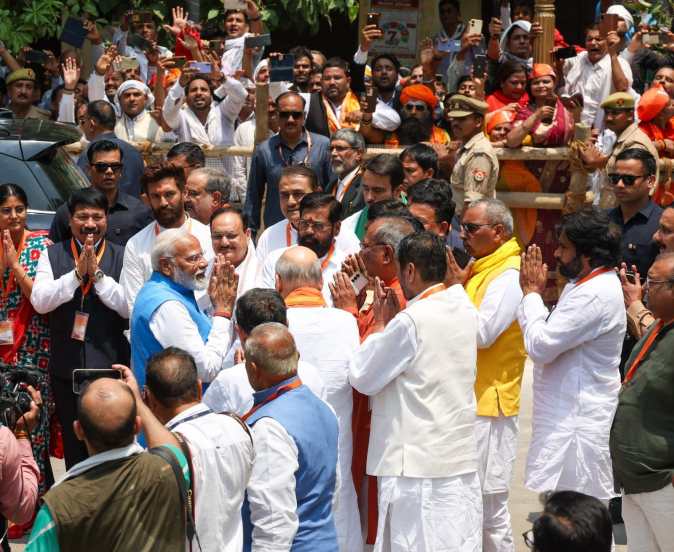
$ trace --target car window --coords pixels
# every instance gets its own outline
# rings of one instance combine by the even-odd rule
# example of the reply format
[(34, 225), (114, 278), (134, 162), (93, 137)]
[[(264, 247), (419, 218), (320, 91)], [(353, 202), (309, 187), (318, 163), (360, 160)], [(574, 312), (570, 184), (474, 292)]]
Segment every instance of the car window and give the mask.
[(54, 210), (68, 199), (71, 193), (75, 190), (89, 186), (89, 182), (67, 153), (61, 147), (48, 150), (39, 158), (28, 163), (44, 191), (47, 197), (49, 210)]

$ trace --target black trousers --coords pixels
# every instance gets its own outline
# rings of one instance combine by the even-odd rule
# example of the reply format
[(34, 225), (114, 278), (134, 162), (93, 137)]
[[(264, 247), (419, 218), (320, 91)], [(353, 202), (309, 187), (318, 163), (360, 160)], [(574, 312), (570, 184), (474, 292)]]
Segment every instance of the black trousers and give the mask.
[(63, 433), (63, 441), (66, 469), (70, 469), (74, 465), (88, 457), (86, 448), (83, 442), (76, 438), (73, 428), (73, 423), (77, 418), (77, 397), (72, 390), (72, 381), (63, 380), (57, 377), (52, 377), (52, 384), (56, 414), (61, 424)]

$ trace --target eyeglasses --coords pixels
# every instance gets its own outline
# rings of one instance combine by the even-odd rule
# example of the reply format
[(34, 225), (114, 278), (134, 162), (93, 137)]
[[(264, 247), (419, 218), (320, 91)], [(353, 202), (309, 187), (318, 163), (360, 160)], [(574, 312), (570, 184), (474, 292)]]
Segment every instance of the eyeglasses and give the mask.
[(645, 178), (649, 175), (632, 175), (616, 173), (611, 173), (607, 175), (611, 184), (611, 185), (615, 186), (622, 180), (625, 186), (629, 187), (634, 185), (637, 179)]
[(495, 225), (493, 224), (488, 224), (468, 223), (461, 223), (461, 228), (468, 234), (473, 234), (478, 231), (481, 227), (492, 227)]
[(342, 146), (332, 145), (328, 148), (330, 152), (336, 151), (338, 153), (342, 153), (348, 150), (351, 150), (355, 148), (351, 146)]
[(310, 221), (306, 220), (300, 220), (298, 224), (298, 230), (304, 231), (313, 228), (317, 232), (322, 232), (332, 226), (331, 224), (327, 223)]
[(361, 250), (364, 250), (380, 246), (386, 246), (386, 244), (380, 243), (373, 243), (371, 244), (364, 242), (361, 241), (359, 245), (360, 245)]
[(123, 163), (110, 163), (98, 162), (92, 164), (93, 168), (100, 173), (105, 173), (110, 169), (114, 172), (120, 172), (123, 168)]
[(525, 544), (528, 548), (533, 550), (534, 546), (534, 537), (533, 530), (528, 530), (522, 534)]
[(674, 283), (674, 280), (670, 279), (664, 280), (653, 280), (647, 277), (645, 282), (645, 286), (643, 287), (650, 288), (651, 288), (655, 286), (669, 283), (670, 284)]
[(423, 112), (427, 111), (427, 105), (424, 103), (415, 103), (409, 102), (404, 105), (404, 109), (411, 112), (414, 111)]
[(278, 113), (280, 118), (284, 119), (288, 119), (292, 116), (293, 119), (299, 119), (303, 117), (305, 112), (301, 111), (279, 111)]

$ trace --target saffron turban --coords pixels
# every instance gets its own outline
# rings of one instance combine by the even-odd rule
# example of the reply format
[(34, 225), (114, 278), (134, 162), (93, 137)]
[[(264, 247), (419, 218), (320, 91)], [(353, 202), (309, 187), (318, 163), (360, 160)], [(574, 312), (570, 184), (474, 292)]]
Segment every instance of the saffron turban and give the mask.
[(411, 100), (423, 101), (433, 109), (437, 106), (438, 100), (434, 93), (425, 85), (421, 84), (415, 84), (403, 88), (400, 97), (401, 104), (404, 105)]
[(659, 86), (655, 86), (645, 91), (641, 97), (637, 106), (637, 114), (640, 121), (648, 122), (654, 118), (669, 104), (670, 98), (668, 93), (664, 91), (664, 89)]

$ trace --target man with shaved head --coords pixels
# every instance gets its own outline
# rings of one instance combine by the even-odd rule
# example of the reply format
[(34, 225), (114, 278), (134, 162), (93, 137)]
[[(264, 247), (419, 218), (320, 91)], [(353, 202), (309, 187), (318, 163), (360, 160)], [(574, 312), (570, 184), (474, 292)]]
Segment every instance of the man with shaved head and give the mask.
[(297, 376), (298, 353), (293, 337), (283, 324), (273, 322), (259, 325), (252, 330), (245, 343), (245, 366), (251, 386), (255, 389), (254, 406), (243, 418), (251, 428), (256, 450), (256, 455), (243, 509), (244, 529), (244, 550), (279, 550), (335, 552), (339, 550), (332, 508), (337, 476), (337, 455), (338, 423), (331, 409), (305, 386)]
[(674, 537), (674, 436), (672, 431), (674, 417), (674, 253), (662, 253), (652, 264), (647, 274), (648, 306), (656, 319), (633, 349), (626, 365), (626, 375), (619, 395), (617, 408), (611, 430), (609, 444), (616, 492), (622, 494), (622, 512), (631, 550), (666, 550), (671, 548)]
[(296, 246), (286, 250), (276, 264), (276, 289), (284, 299), (287, 306), (288, 326), (295, 340), (302, 359), (308, 361), (319, 369), (327, 391), (326, 400), (335, 411), (339, 425), (339, 481), (337, 506), (334, 513), (338, 537), (341, 550), (362, 550), (361, 528), (354, 485), (351, 477), (353, 392), (348, 380), (348, 370), (349, 362), (359, 345), (358, 327), (355, 318), (345, 311), (327, 306), (322, 293), (323, 284), (320, 261), (314, 251), (302, 246)]
[[(176, 552), (184, 552), (186, 534), (183, 507), (173, 464), (182, 474), (182, 484), (189, 488), (190, 478), (187, 461), (174, 437), (154, 416), (144, 404), (132, 372), (124, 366), (115, 365), (122, 373), (123, 381), (106, 378), (97, 379), (85, 384), (78, 401), (78, 418), (74, 423), (75, 435), (84, 442), (90, 457), (69, 469), (62, 480), (44, 496), (44, 503), (37, 515), (26, 550), (73, 551), (95, 550), (102, 547), (118, 550), (158, 550)], [(146, 452), (134, 441), (141, 427), (152, 450)]]

